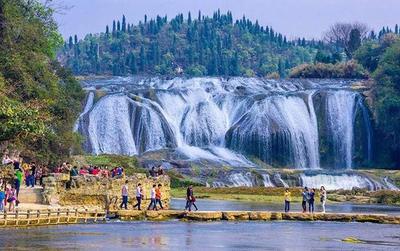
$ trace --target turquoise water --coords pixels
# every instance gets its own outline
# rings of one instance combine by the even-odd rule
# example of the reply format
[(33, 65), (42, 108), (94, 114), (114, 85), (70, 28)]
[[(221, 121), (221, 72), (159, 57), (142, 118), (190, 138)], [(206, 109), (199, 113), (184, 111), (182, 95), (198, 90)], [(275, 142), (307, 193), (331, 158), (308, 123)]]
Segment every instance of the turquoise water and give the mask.
[[(103, 224), (73, 225), (0, 230), (0, 244), (4, 249), (21, 250), (400, 250), (400, 227), (396, 225), (384, 225), (368, 223), (303, 222), (228, 222), (224, 221), (218, 222), (191, 222), (170, 221), (166, 222), (111, 222)], [(350, 236), (359, 239), (362, 243), (348, 243), (341, 240)]]

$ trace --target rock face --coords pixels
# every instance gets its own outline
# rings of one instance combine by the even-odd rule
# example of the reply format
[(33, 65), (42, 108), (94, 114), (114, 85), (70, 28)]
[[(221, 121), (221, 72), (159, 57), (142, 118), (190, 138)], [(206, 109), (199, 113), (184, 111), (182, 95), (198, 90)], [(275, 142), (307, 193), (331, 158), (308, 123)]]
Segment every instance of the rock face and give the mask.
[(123, 178), (102, 178), (92, 175), (72, 177), (71, 182), (71, 187), (67, 189), (67, 185), (70, 180), (69, 175), (63, 174), (55, 174), (44, 179), (44, 190), (43, 192), (44, 202), (48, 204), (58, 204), (64, 206), (72, 205), (95, 206), (110, 210), (118, 208), (121, 201), (121, 189), (127, 179), (128, 181), (128, 192), (129, 196), (128, 207), (132, 208), (136, 201), (135, 192), (137, 184), (141, 182), (145, 197), (142, 201), (142, 208), (147, 207), (150, 201), (150, 192), (153, 184), (161, 184), (162, 200), (164, 208), (169, 208), (170, 194), (170, 179), (166, 175), (155, 178), (147, 178), (145, 174), (137, 174)]

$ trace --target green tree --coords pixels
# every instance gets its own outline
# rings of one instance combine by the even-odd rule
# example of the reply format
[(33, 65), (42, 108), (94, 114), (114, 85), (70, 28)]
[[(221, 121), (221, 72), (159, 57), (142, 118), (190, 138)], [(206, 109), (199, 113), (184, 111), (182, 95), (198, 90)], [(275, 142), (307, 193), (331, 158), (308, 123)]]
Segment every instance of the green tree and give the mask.
[(349, 43), (348, 48), (348, 54), (352, 57), (354, 52), (361, 46), (361, 34), (359, 30), (357, 29), (352, 29), (350, 33)]

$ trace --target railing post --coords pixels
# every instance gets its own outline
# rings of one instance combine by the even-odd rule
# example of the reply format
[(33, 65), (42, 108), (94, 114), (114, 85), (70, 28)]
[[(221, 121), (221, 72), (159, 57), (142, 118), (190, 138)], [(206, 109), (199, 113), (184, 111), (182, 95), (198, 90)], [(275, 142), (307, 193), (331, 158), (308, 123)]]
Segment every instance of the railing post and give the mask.
[(58, 208), (57, 213), (57, 223), (61, 222), (60, 221), (60, 208)]
[(15, 212), (15, 224), (17, 227), (19, 222), (18, 221), (19, 212), (18, 208)]
[(51, 209), (47, 209), (48, 213), (47, 211), (48, 220), (48, 224), (51, 224)]
[(70, 210), (68, 207), (66, 214), (67, 219), (67, 223), (69, 223), (70, 214)]
[(84, 222), (87, 223), (88, 217), (88, 210), (86, 207), (85, 212), (85, 217)]
[(75, 223), (78, 223), (79, 218), (78, 214), (78, 210), (76, 207), (75, 212)]

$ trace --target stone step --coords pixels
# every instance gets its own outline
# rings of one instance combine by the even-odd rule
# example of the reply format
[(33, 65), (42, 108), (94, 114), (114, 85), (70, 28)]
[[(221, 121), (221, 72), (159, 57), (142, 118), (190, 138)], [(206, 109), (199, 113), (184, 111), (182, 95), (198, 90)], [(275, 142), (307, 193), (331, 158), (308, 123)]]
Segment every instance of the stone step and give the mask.
[(18, 201), (19, 199), (20, 203), (34, 203), (39, 204), (43, 203), (42, 188), (40, 187), (31, 188), (21, 187), (19, 194)]

